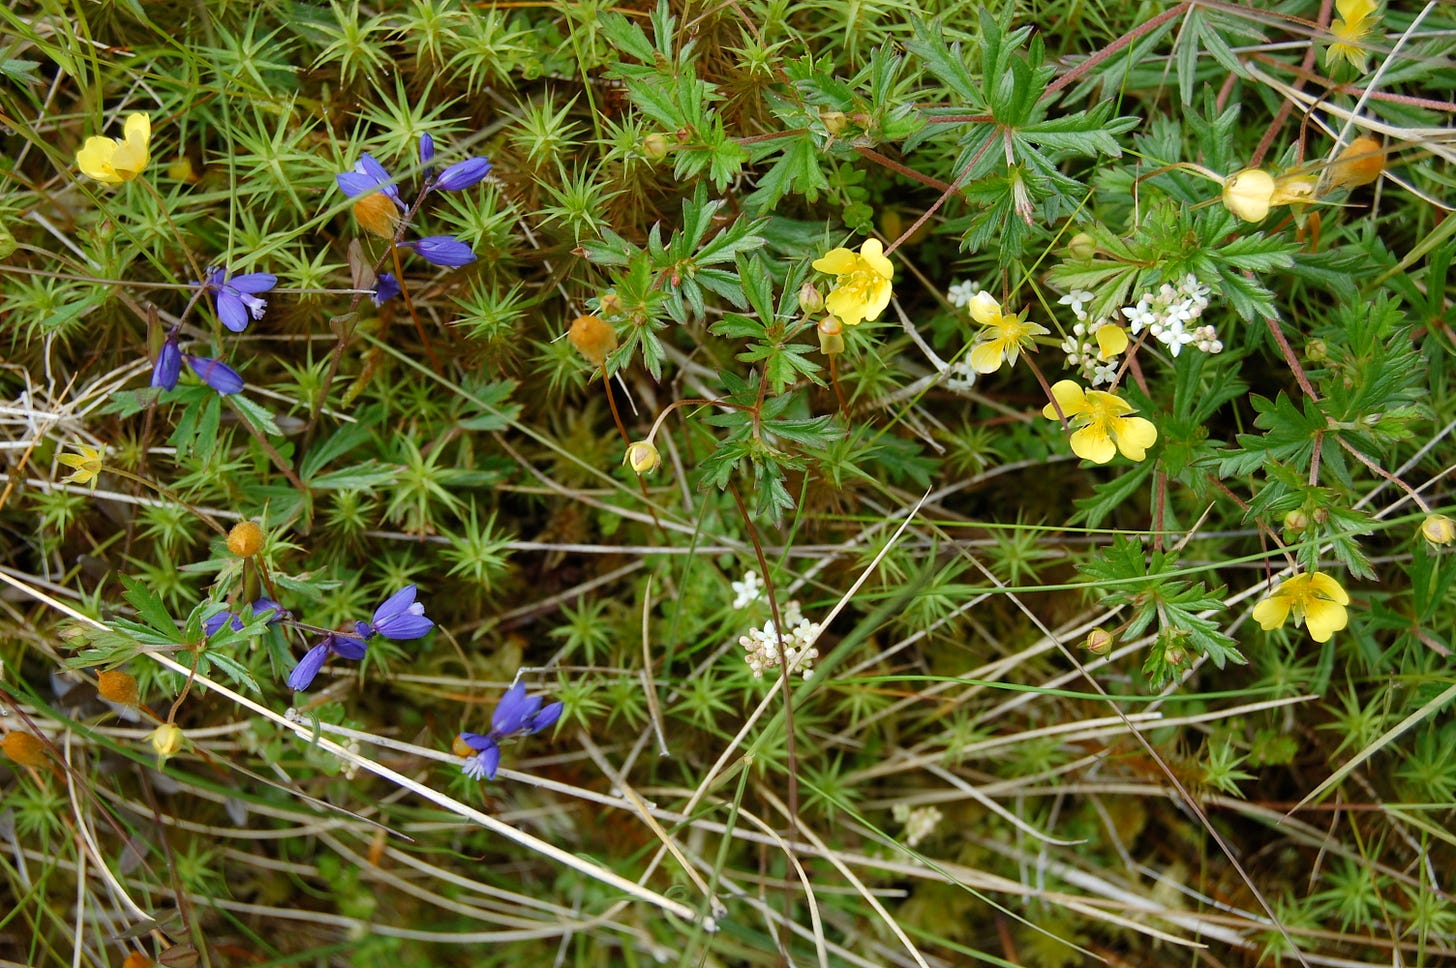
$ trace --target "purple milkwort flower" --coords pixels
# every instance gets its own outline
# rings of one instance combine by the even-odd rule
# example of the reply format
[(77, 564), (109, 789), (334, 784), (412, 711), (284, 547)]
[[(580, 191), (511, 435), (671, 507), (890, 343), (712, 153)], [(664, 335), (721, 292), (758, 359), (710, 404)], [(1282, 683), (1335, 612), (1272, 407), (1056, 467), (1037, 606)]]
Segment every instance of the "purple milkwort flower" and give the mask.
[(420, 638), (427, 634), (434, 625), (433, 621), (425, 617), (423, 604), (415, 601), (417, 586), (412, 584), (389, 596), (375, 611), (370, 622), (356, 622), (356, 633), (365, 640), (377, 634), (391, 640), (400, 641)]
[(250, 316), (252, 320), (262, 319), (267, 303), (257, 295), (272, 289), (278, 282), (277, 276), (270, 273), (253, 273), (227, 278), (227, 267), (209, 268), (205, 287), (217, 293), (216, 302), (217, 314), (224, 325), (233, 332), (243, 332), (248, 325)]
[(367, 652), (367, 645), (363, 640), (340, 632), (330, 632), (306, 653), (289, 676), (286, 684), (295, 691), (303, 691), (308, 688), (330, 655), (352, 660), (362, 659)]
[(482, 181), (490, 173), (492, 165), (485, 157), (473, 157), (447, 166), (432, 183), (434, 188), (446, 191), (457, 191), (472, 187)]
[(419, 143), (419, 155), (421, 163), (427, 170), (433, 161), (435, 154), (435, 147), (433, 138), (427, 131), (420, 136)]
[[(224, 625), (228, 625), (235, 631), (241, 631), (245, 626), (240, 614), (229, 611), (222, 611), (203, 622), (203, 630), (206, 636), (210, 637), (218, 632)], [(289, 615), (276, 601), (264, 596), (253, 602), (252, 613), (254, 619), (266, 616), (268, 624), (274, 624)]]
[(182, 356), (175, 333), (169, 333), (165, 340), (154, 364), (150, 386), (170, 391), (176, 387), (180, 374)]
[(400, 198), (398, 188), (392, 181), (392, 177), (376, 159), (364, 152), (352, 170), (336, 175), (336, 183), (349, 197), (354, 198), (378, 190), (394, 201), (401, 211), (407, 210), (405, 204)]
[(223, 396), (240, 391), (244, 385), (242, 377), (233, 369), (220, 361), (182, 353), (183, 358), (203, 382)]
[(431, 236), (416, 241), (398, 243), (397, 247), (411, 249), (432, 264), (445, 267), (460, 267), (476, 261), (476, 256), (469, 246), (449, 236)]
[(460, 741), (477, 752), (467, 758), (462, 766), (462, 772), (475, 779), (487, 778), (494, 779), (500, 760), (500, 741), (517, 735), (526, 736), (541, 732), (558, 722), (563, 710), (563, 703), (559, 701), (542, 707), (543, 696), (527, 696), (524, 683), (518, 682), (509, 689), (499, 702), (492, 716), (492, 728), (488, 734), (461, 732)]
[(401, 289), (399, 282), (393, 274), (383, 273), (376, 278), (376, 286), (371, 298), (375, 306), (380, 306), (384, 303), (400, 295)]

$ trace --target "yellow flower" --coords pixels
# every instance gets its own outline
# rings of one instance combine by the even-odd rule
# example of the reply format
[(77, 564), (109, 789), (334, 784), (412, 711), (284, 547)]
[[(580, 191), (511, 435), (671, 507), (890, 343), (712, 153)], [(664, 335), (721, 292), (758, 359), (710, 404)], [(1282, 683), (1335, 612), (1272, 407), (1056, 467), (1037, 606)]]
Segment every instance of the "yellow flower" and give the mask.
[(883, 245), (878, 239), (866, 239), (858, 255), (847, 248), (836, 248), (811, 264), (815, 269), (837, 277), (834, 287), (825, 300), (825, 307), (845, 325), (854, 327), (864, 320), (876, 320), (888, 305), (892, 292), (893, 265), (883, 253)]
[(1241, 219), (1250, 222), (1262, 221), (1269, 213), (1276, 187), (1275, 180), (1271, 174), (1259, 168), (1247, 168), (1227, 177), (1223, 184), (1222, 202), (1227, 209)]
[(58, 462), (73, 469), (73, 473), (62, 479), (62, 483), (74, 483), (94, 486), (97, 477), (103, 468), (102, 456), (105, 448), (95, 448), (79, 443), (77, 454), (64, 453), (57, 456)]
[(1056, 406), (1075, 429), (1070, 438), (1071, 449), (1080, 457), (1102, 465), (1108, 462), (1119, 452), (1133, 461), (1142, 461), (1158, 437), (1156, 427), (1145, 418), (1133, 416), (1134, 407), (1111, 392), (1084, 389), (1073, 381), (1064, 379), (1050, 388), (1058, 406), (1047, 404), (1043, 411), (1044, 416), (1054, 420), (1059, 419)]
[(149, 146), (151, 127), (149, 115), (142, 113), (132, 113), (126, 117), (123, 141), (97, 136), (89, 137), (76, 156), (76, 164), (83, 173), (105, 184), (115, 185), (134, 179), (144, 170), (149, 160)]
[(1346, 607), (1350, 601), (1348, 594), (1333, 578), (1321, 573), (1304, 573), (1283, 581), (1274, 592), (1256, 605), (1252, 613), (1253, 617), (1266, 631), (1281, 627), (1293, 612), (1295, 625), (1304, 624), (1315, 642), (1327, 642), (1335, 632), (1345, 628), (1348, 622)]
[(635, 472), (640, 475), (656, 469), (661, 464), (661, 457), (656, 447), (648, 441), (640, 441), (629, 444), (624, 462), (632, 467)]
[(979, 373), (991, 373), (999, 369), (1003, 360), (1009, 365), (1015, 365), (1022, 348), (1029, 345), (1036, 336), (1048, 334), (1048, 330), (1040, 325), (1024, 321), (1020, 315), (1003, 313), (999, 304), (984, 291), (972, 298), (969, 308), (974, 319), (984, 325), (976, 345), (971, 349), (970, 358), (973, 369)]
[(169, 722), (158, 727), (149, 734), (147, 738), (159, 756), (164, 758), (173, 755), (181, 748), (183, 740), (183, 732), (180, 728)]
[(1330, 25), (1330, 32), (1335, 39), (1326, 49), (1324, 59), (1327, 68), (1335, 58), (1343, 58), (1362, 74), (1366, 72), (1369, 52), (1363, 45), (1364, 38), (1379, 24), (1375, 0), (1336, 0), (1335, 4), (1339, 17)]

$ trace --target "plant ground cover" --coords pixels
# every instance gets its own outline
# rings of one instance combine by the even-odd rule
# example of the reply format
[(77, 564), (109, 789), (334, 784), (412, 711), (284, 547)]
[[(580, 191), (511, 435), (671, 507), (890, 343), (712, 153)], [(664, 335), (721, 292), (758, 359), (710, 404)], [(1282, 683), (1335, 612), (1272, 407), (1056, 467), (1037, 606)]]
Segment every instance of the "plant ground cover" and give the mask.
[(1456, 722), (1451, 291), (1456, 9), (1394, 2), (962, 4), (748, 0), (726, 3), (205, 2), (72, 4), (25, 0), (0, 11), (0, 735), (0, 963), (30, 965), (1439, 965), (1456, 963)]

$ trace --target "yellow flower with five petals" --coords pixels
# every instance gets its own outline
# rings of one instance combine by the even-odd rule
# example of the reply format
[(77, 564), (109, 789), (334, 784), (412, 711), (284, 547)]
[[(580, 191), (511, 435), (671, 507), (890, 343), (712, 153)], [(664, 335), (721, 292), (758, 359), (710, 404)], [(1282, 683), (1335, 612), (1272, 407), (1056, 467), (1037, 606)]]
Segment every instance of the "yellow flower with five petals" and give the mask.
[(1267, 597), (1256, 605), (1252, 613), (1253, 618), (1267, 631), (1281, 627), (1292, 614), (1296, 625), (1303, 624), (1316, 642), (1327, 642), (1335, 632), (1345, 628), (1348, 623), (1346, 607), (1350, 602), (1349, 595), (1336, 580), (1322, 573), (1304, 573), (1285, 580)]
[(96, 479), (103, 468), (104, 447), (96, 448), (83, 444), (77, 444), (79, 454), (64, 453), (57, 456), (57, 462), (73, 469), (73, 473), (62, 479), (62, 483), (72, 483), (95, 486)]
[(144, 170), (150, 159), (149, 150), (151, 127), (149, 115), (140, 112), (127, 115), (124, 127), (124, 141), (98, 136), (89, 137), (76, 155), (76, 164), (83, 173), (105, 184), (114, 185), (133, 180)]
[(858, 253), (843, 247), (834, 249), (812, 263), (815, 269), (837, 277), (834, 287), (825, 300), (825, 308), (847, 326), (854, 326), (865, 320), (875, 321), (888, 305), (892, 292), (893, 265), (883, 252), (883, 244), (877, 239), (866, 239)]
[(1045, 417), (1055, 420), (1064, 417), (1074, 429), (1070, 439), (1071, 449), (1078, 456), (1102, 465), (1108, 462), (1119, 452), (1133, 461), (1142, 461), (1158, 436), (1156, 428), (1148, 419), (1131, 415), (1136, 411), (1129, 403), (1110, 392), (1084, 389), (1073, 380), (1062, 380), (1051, 387), (1056, 404), (1047, 404), (1043, 411)]
[(1005, 314), (998, 302), (988, 292), (982, 291), (972, 298), (968, 306), (973, 319), (983, 326), (976, 345), (970, 351), (970, 363), (977, 373), (992, 373), (999, 369), (1003, 361), (1010, 365), (1015, 364), (1022, 349), (1036, 337), (1049, 332), (1045, 327), (1025, 321), (1019, 314)]

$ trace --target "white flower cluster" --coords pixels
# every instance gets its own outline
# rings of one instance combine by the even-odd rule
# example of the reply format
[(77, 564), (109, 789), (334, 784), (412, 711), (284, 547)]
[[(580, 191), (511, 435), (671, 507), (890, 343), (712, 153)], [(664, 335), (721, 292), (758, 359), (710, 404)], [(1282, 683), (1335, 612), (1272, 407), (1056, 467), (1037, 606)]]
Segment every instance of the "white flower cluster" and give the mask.
[(934, 806), (923, 806), (912, 809), (908, 804), (899, 803), (892, 807), (892, 817), (904, 826), (904, 840), (905, 846), (912, 849), (933, 832), (943, 818), (942, 812)]
[(971, 364), (969, 356), (967, 355), (954, 363), (950, 364), (943, 370), (942, 383), (946, 388), (954, 392), (961, 393), (967, 392), (974, 386), (977, 374)]
[(800, 672), (805, 680), (812, 675), (812, 662), (819, 657), (819, 652), (813, 645), (822, 627), (803, 618), (798, 601), (789, 601), (782, 610), (782, 618), (786, 627), (782, 637), (783, 651), (781, 656), (779, 638), (775, 624), (770, 618), (761, 629), (756, 628), (739, 638), (739, 644), (745, 649), (745, 658), (755, 678), (761, 678), (764, 672), (782, 664), (791, 672)]
[(730, 583), (735, 595), (732, 607), (740, 610), (763, 598), (763, 586), (756, 571), (748, 570), (741, 581), (734, 581)]
[(951, 285), (947, 291), (946, 298), (952, 305), (958, 308), (965, 308), (980, 290), (980, 286), (974, 280), (965, 280)]
[(1086, 308), (1095, 295), (1085, 290), (1074, 290), (1061, 298), (1060, 304), (1069, 306), (1079, 322), (1074, 325), (1072, 333), (1062, 344), (1068, 367), (1079, 370), (1092, 386), (1113, 383), (1121, 361), (1101, 359), (1096, 334), (1103, 326), (1125, 324), (1134, 340), (1144, 332), (1165, 345), (1172, 356), (1177, 357), (1186, 345), (1207, 353), (1220, 353), (1224, 348), (1213, 325), (1197, 325), (1197, 321), (1209, 304), (1210, 288), (1188, 273), (1175, 285), (1164, 283), (1156, 293), (1148, 292), (1142, 294), (1135, 305), (1122, 307), (1118, 312), (1122, 318), (1106, 317), (1095, 320), (1089, 319)]

